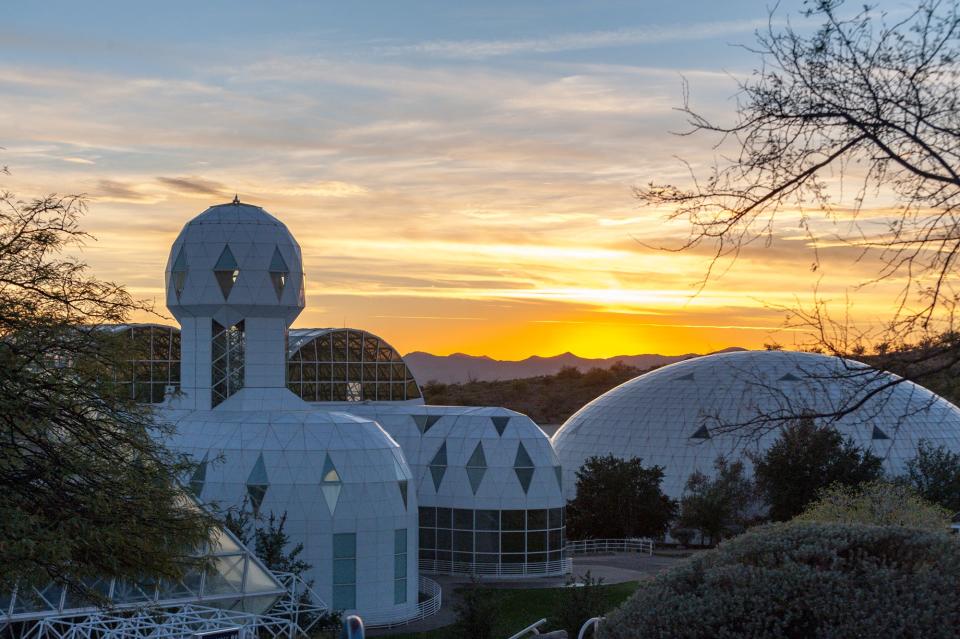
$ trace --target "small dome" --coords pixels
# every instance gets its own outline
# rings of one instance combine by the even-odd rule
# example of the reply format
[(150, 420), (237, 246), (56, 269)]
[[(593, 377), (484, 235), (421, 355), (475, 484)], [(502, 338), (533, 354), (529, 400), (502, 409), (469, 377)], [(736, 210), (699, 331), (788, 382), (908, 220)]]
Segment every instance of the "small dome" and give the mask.
[(177, 319), (192, 316), (212, 317), (226, 327), (248, 316), (286, 318), (289, 325), (304, 308), (304, 281), (300, 247), (284, 224), (261, 208), (236, 201), (231, 203), (212, 206), (186, 224), (172, 246), (166, 268), (167, 306)]
[(914, 456), (920, 439), (960, 452), (960, 408), (910, 381), (888, 386), (884, 385), (895, 378), (858, 362), (809, 353), (770, 351), (746, 351), (701, 357), (666, 366), (632, 379), (600, 396), (571, 416), (551, 439), (563, 468), (565, 493), (572, 498), (575, 492), (575, 473), (588, 457), (612, 454), (620, 458), (641, 457), (644, 464), (665, 467), (664, 493), (679, 498), (690, 474), (697, 470), (711, 475), (716, 457), (741, 458), (747, 450), (766, 450), (779, 436), (780, 426), (769, 423), (757, 437), (743, 437), (744, 433), (720, 433), (718, 426), (759, 422), (762, 416), (786, 418), (803, 414), (827, 414), (852, 407), (865, 396), (864, 389), (877, 390), (862, 406), (830, 424), (842, 434), (884, 460), (887, 471), (902, 474), (906, 461)]
[(417, 495), (411, 470), (399, 445), (374, 421), (342, 412), (277, 410), (237, 411), (191, 411), (179, 417), (169, 415), (177, 430), (168, 443), (173, 450), (190, 455), (200, 466), (185, 483), (199, 499), (225, 507), (240, 507), (244, 502), (261, 517), (286, 515), (286, 533), (304, 547), (300, 558), (313, 566), (308, 575), (319, 597), (335, 608), (378, 614), (389, 621), (410, 619), (417, 611)]

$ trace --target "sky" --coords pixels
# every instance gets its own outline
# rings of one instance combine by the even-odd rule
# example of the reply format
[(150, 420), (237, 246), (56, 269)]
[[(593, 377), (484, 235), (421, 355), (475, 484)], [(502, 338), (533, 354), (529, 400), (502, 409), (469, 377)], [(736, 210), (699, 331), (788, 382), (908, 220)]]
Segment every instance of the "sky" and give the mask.
[[(689, 230), (663, 218), (667, 212), (640, 206), (631, 189), (652, 181), (686, 181), (685, 162), (702, 171), (717, 159), (711, 138), (679, 136), (684, 78), (694, 107), (711, 117), (733, 119), (737, 83), (759, 64), (746, 47), (768, 20), (767, 4), (754, 1), (597, 1), (587, 2), (42, 2), (10, 1), (0, 25), (0, 162), (11, 169), (0, 185), (23, 199), (51, 193), (85, 193), (90, 199), (83, 225), (96, 239), (81, 250), (94, 275), (122, 283), (137, 297), (163, 304), (163, 273), (170, 245), (185, 222), (206, 208), (233, 198), (262, 206), (287, 224), (303, 248), (308, 304), (295, 327), (354, 326), (379, 334), (403, 352), (465, 353), (511, 359), (571, 352), (588, 358), (652, 352), (674, 354), (777, 342), (788, 347), (805, 341), (801, 332), (785, 327), (783, 307), (811, 301), (813, 289), (859, 318), (886, 315), (891, 297), (883, 287), (859, 288), (871, 270), (848, 246), (820, 246), (818, 272), (809, 238), (787, 214), (769, 245), (752, 247), (700, 290), (709, 260), (704, 251), (671, 252)], [(794, 16), (801, 3), (784, 0), (777, 16)]]

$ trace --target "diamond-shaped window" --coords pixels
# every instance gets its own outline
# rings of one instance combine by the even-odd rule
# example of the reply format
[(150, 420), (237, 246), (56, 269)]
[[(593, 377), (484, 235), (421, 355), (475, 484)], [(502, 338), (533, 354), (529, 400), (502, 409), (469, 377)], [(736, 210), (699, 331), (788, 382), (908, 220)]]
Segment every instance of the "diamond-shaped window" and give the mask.
[(445, 440), (431, 461), (429, 466), (435, 489), (438, 492), (447, 467), (447, 451), (446, 442)]
[(482, 444), (482, 442), (478, 442), (466, 465), (466, 469), (471, 488), (475, 495), (487, 470), (487, 464)]
[(262, 452), (258, 458), (246, 482), (247, 494), (250, 500), (254, 514), (258, 514), (263, 500), (269, 485), (269, 481), (264, 462)]
[(182, 245), (171, 269), (171, 276), (173, 286), (177, 300), (179, 300), (185, 285), (188, 269), (187, 262), (185, 256), (184, 249)]
[(334, 513), (338, 502), (342, 487), (342, 480), (328, 453), (325, 458), (322, 474), (321, 487), (321, 491), (327, 504), (331, 517)]
[(535, 470), (533, 462), (522, 442), (519, 442), (514, 464), (514, 470), (523, 489), (525, 494), (527, 493)]
[(408, 500), (408, 480), (402, 480), (398, 481), (398, 485), (404, 506), (405, 510), (407, 508)]
[(234, 284), (235, 284), (239, 274), (239, 267), (228, 245), (226, 245), (214, 267), (214, 273), (222, 293), (225, 301), (228, 298)]
[(282, 296), (289, 274), (289, 269), (280, 252), (278, 247), (276, 247), (272, 257), (269, 269), (269, 273), (279, 301)]

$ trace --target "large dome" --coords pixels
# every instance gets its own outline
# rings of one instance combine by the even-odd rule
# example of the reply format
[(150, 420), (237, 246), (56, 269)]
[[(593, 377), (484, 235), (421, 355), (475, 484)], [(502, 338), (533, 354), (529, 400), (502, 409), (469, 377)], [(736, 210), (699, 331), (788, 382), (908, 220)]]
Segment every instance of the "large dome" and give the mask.
[[(910, 381), (890, 385), (896, 378), (853, 361), (809, 353), (770, 351), (747, 351), (707, 356), (672, 364), (637, 377), (595, 399), (569, 418), (551, 439), (563, 467), (565, 495), (572, 499), (575, 491), (575, 473), (590, 456), (613, 454), (621, 458), (641, 457), (645, 465), (656, 464), (665, 467), (664, 492), (679, 498), (689, 475), (697, 469), (710, 474), (716, 457), (739, 458), (748, 450), (765, 449), (777, 438), (780, 428), (763, 416), (779, 418), (803, 414), (826, 414), (864, 404), (831, 424), (860, 446), (883, 458), (887, 471), (900, 474), (922, 438), (960, 452), (960, 408)], [(747, 424), (763, 430), (754, 437), (742, 437), (742, 433), (722, 433), (723, 426)]]

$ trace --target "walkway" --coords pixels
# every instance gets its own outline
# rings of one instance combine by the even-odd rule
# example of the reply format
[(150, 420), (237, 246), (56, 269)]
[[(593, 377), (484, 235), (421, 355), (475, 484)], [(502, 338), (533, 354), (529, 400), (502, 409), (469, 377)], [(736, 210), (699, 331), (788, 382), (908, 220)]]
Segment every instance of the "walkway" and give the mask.
[[(589, 571), (594, 578), (602, 578), (604, 584), (613, 584), (641, 580), (656, 574), (676, 564), (682, 557), (675, 556), (645, 555), (637, 553), (619, 553), (581, 556), (574, 556), (573, 574), (580, 576)], [(430, 578), (440, 584), (443, 592), (443, 604), (440, 611), (428, 618), (415, 623), (391, 629), (371, 630), (366, 633), (369, 637), (419, 632), (431, 630), (453, 624), (456, 618), (454, 607), (458, 597), (455, 589), (471, 582), (468, 577), (454, 576), (430, 575)], [(563, 587), (566, 583), (567, 577), (550, 577), (530, 579), (496, 581), (484, 579), (482, 584), (499, 589), (527, 589)]]

